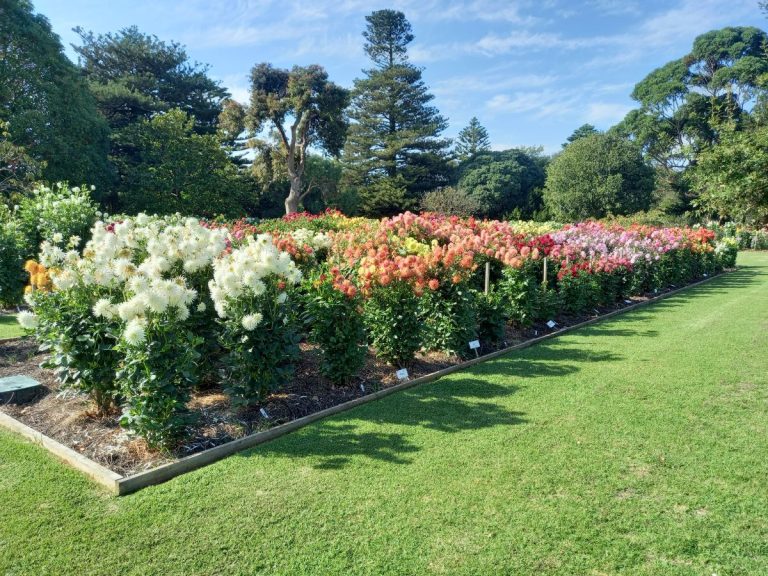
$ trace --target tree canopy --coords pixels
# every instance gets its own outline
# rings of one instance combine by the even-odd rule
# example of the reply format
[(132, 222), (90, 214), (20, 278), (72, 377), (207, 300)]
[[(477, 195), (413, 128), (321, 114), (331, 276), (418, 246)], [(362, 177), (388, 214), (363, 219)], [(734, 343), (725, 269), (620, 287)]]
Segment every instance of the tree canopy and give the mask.
[(176, 213), (211, 217), (221, 214), (232, 216), (244, 216), (242, 205), (243, 185), (236, 167), (230, 160), (215, 135), (195, 133), (193, 118), (181, 109), (173, 109), (135, 123), (124, 130), (124, 145), (132, 151), (122, 158), (119, 168), (124, 180), (120, 193), (120, 205), (129, 213), (144, 211), (161, 214)]
[(98, 113), (94, 100), (76, 68), (65, 56), (59, 37), (52, 32), (49, 22), (43, 15), (35, 14), (29, 0), (4, 0), (0, 6), (0, 120), (6, 123), (6, 147), (11, 144), (40, 164), (43, 177), (49, 180), (68, 180), (94, 183), (101, 189), (111, 181), (111, 175), (107, 160), (108, 140), (108, 127)]
[(81, 46), (73, 46), (79, 57), (82, 72), (98, 102), (99, 109), (113, 128), (121, 128), (139, 120), (150, 118), (153, 114), (175, 108), (180, 109), (192, 117), (195, 130), (201, 134), (215, 131), (223, 100), (229, 96), (228, 91), (208, 76), (208, 66), (191, 62), (184, 47), (178, 43), (161, 41), (155, 36), (141, 33), (135, 25), (113, 33), (96, 35), (79, 27), (75, 29), (81, 39)]
[(693, 187), (698, 194), (696, 204), (702, 213), (753, 224), (768, 223), (768, 127), (760, 126), (753, 130), (746, 131), (724, 130), (718, 144), (701, 152), (692, 174)]
[(476, 214), (488, 217), (500, 217), (516, 209), (519, 214), (530, 217), (540, 208), (540, 197), (537, 192), (545, 183), (545, 160), (542, 156), (520, 149), (512, 149), (503, 151), (490, 151), (480, 152), (458, 166), (457, 187), (474, 201), (478, 207)]
[(719, 125), (728, 120), (738, 124), (766, 93), (764, 79), (768, 69), (768, 60), (765, 53), (768, 38), (764, 32), (754, 27), (730, 27), (697, 36), (690, 53), (655, 70), (635, 86), (631, 97), (640, 104), (639, 109), (634, 110), (615, 128), (616, 132), (630, 137), (639, 143), (648, 157), (655, 163), (669, 170), (685, 169), (695, 158), (699, 151), (717, 141)]
[(574, 130), (574, 132), (565, 140), (567, 141), (561, 145), (564, 148), (569, 144), (581, 138), (592, 135), (600, 133), (594, 126), (588, 123), (586, 123)]
[[(295, 66), (290, 70), (276, 68), (266, 62), (254, 66), (251, 72), (251, 91), (250, 104), (244, 111), (242, 117), (251, 134), (255, 135), (265, 128), (273, 129), (278, 141), (291, 187), (285, 200), (285, 210), (287, 214), (297, 212), (303, 199), (312, 191), (313, 185), (305, 186), (305, 174), (309, 147), (320, 149), (333, 156), (338, 156), (344, 144), (348, 125), (345, 112), (349, 99), (349, 92), (329, 80), (327, 72), (320, 65)], [(239, 114), (233, 110), (228, 113), (228, 120), (235, 122)], [(237, 128), (229, 128), (234, 134)]]
[(645, 161), (637, 145), (617, 136), (609, 134), (596, 134), (574, 140), (548, 166), (544, 198), (545, 204), (553, 217), (564, 221), (591, 218), (600, 218), (610, 215), (624, 215), (648, 209), (651, 203), (654, 186), (654, 171)]

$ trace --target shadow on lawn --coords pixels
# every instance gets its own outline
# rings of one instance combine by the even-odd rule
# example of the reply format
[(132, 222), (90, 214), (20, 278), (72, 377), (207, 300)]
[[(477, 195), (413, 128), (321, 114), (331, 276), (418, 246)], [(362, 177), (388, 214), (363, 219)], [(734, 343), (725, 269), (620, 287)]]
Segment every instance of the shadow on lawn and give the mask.
[[(266, 453), (290, 457), (313, 457), (317, 469), (341, 469), (359, 456), (397, 464), (408, 464), (412, 460), (407, 456), (422, 450), (405, 427), (424, 428), (447, 434), (501, 426), (511, 426), (525, 423), (524, 413), (507, 409), (503, 399), (514, 394), (523, 382), (532, 378), (565, 376), (579, 371), (584, 363), (621, 361), (624, 357), (611, 351), (597, 351), (576, 347), (559, 340), (541, 342), (520, 354), (509, 355), (472, 368), (472, 377), (464, 373), (401, 392), (343, 414), (321, 421), (302, 431), (240, 455), (246, 458)], [(648, 308), (631, 312), (631, 320), (654, 316), (653, 308), (677, 306), (694, 299), (746, 286), (766, 275), (765, 270), (755, 266), (743, 266), (738, 270), (699, 287), (659, 302)], [(581, 329), (579, 333), (585, 336), (655, 337), (658, 331), (617, 327), (615, 320), (608, 324), (598, 324)], [(488, 376), (504, 377), (507, 381), (502, 385), (489, 381)], [(381, 425), (378, 430), (371, 431), (370, 423)]]
[(727, 273), (700, 286), (694, 287), (651, 305), (653, 307), (671, 307), (680, 305), (702, 297), (731, 292), (735, 289), (746, 288), (755, 283), (764, 283), (768, 273), (764, 267), (745, 265), (735, 271)]
[[(321, 469), (339, 469), (350, 463), (353, 458), (360, 456), (398, 464), (407, 464), (412, 461), (407, 455), (420, 451), (421, 447), (413, 442), (407, 427), (427, 429), (447, 434), (503, 426), (511, 426), (526, 423), (525, 413), (508, 409), (504, 400), (518, 391), (524, 378), (565, 375), (579, 370), (579, 363), (621, 360), (621, 356), (606, 352), (593, 352), (573, 347), (542, 343), (523, 358), (509, 357), (475, 367), (472, 374), (455, 375), (401, 392), (351, 411), (317, 423), (302, 433), (263, 446), (242, 456), (270, 453), (293, 457), (320, 457), (313, 467)], [(501, 375), (507, 381), (501, 384), (490, 381), (485, 375)], [(370, 423), (380, 425), (379, 430), (371, 431)]]
[[(353, 457), (362, 456), (393, 463), (406, 464), (412, 461), (405, 455), (419, 451), (420, 447), (412, 442), (408, 431), (401, 431), (402, 426), (424, 428), (448, 434), (491, 427), (516, 425), (525, 422), (522, 412), (508, 410), (501, 402), (493, 402), (515, 393), (518, 387), (512, 384), (501, 385), (470, 377), (442, 380), (407, 390), (313, 425), (308, 432), (294, 436), (283, 442), (273, 442), (256, 450), (253, 455), (266, 452), (293, 457), (318, 456), (322, 459), (313, 466), (322, 469), (336, 469), (348, 464)], [(382, 425), (379, 430), (397, 429), (397, 431), (370, 431), (370, 423)]]

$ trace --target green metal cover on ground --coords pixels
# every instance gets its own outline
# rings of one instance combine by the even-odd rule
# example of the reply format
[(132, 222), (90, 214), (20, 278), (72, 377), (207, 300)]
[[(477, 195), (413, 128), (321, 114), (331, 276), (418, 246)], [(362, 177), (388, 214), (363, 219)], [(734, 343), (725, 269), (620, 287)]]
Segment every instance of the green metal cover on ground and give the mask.
[(42, 388), (41, 384), (33, 378), (22, 375), (18, 375), (2, 378), (0, 378), (0, 402), (7, 403), (23, 403), (31, 400)]

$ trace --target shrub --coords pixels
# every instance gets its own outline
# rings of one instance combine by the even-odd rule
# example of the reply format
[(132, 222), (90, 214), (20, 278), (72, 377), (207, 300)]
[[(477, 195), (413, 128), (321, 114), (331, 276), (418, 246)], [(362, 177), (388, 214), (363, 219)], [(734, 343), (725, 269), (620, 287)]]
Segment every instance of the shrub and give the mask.
[(301, 273), (287, 252), (279, 252), (268, 234), (249, 238), (244, 245), (217, 259), (214, 265), (214, 277), (210, 284), (211, 296), (222, 324), (221, 343), (225, 350), (225, 390), (230, 394), (235, 405), (250, 405), (261, 401), (290, 377), (298, 352), (298, 338), (295, 317), (291, 312), (293, 303), (290, 287), (299, 282)]
[(73, 236), (87, 241), (91, 228), (98, 218), (98, 207), (91, 197), (89, 188), (85, 186), (70, 188), (67, 183), (58, 182), (52, 188), (41, 184), (33, 189), (30, 195), (22, 199), (14, 216), (24, 237), (24, 258), (34, 258), (41, 243), (47, 241), (62, 248)]
[[(118, 406), (120, 390), (115, 378), (115, 373), (120, 358), (114, 349), (119, 331), (117, 323), (102, 316), (95, 316), (92, 310), (93, 297), (89, 289), (69, 290), (50, 292), (38, 286), (31, 297), (38, 321), (37, 337), (41, 344), (41, 350), (49, 352), (43, 367), (52, 368), (62, 386), (87, 394), (95, 404), (100, 415), (108, 413)], [(29, 262), (27, 267), (34, 278), (45, 273), (45, 269), (33, 262)]]
[(443, 187), (428, 192), (424, 195), (421, 205), (422, 209), (426, 211), (447, 215), (453, 215), (467, 217), (478, 214), (482, 211), (481, 203), (476, 198), (463, 190), (452, 187)]
[(336, 267), (328, 273), (322, 273), (304, 284), (305, 315), (310, 329), (310, 340), (320, 345), (322, 353), (321, 373), (335, 384), (348, 384), (364, 365), (367, 351), (365, 328), (361, 312), (363, 302), (360, 294), (352, 282), (344, 277)]
[(185, 435), (185, 430), (192, 420), (187, 404), (191, 396), (191, 390), (197, 382), (202, 339), (187, 329), (175, 310), (141, 320), (137, 319), (128, 322), (123, 338), (117, 348), (123, 355), (116, 377), (125, 400), (124, 412), (120, 421), (121, 425), (142, 436), (151, 448), (170, 447)]
[(559, 277), (558, 284), (560, 295), (562, 301), (563, 311), (569, 314), (578, 315), (593, 309), (600, 303), (600, 286), (595, 275), (586, 270), (575, 270), (571, 271), (566, 271)]
[(477, 335), (482, 345), (495, 346), (499, 345), (504, 341), (506, 324), (508, 320), (508, 316), (501, 293), (496, 290), (492, 290), (487, 294), (480, 292), (476, 292), (477, 319)]
[(736, 261), (738, 253), (738, 240), (734, 238), (725, 238), (717, 243), (714, 250), (718, 260), (719, 267), (724, 268), (732, 268), (736, 265)]
[(469, 357), (472, 353), (468, 346), (469, 342), (476, 339), (477, 335), (476, 325), (477, 321), (476, 299), (473, 291), (469, 289), (466, 283), (441, 282), (433, 289), (426, 291), (420, 301), (420, 316), (423, 322), (422, 347), (428, 350), (435, 350), (455, 354), (461, 357)]
[(22, 250), (22, 239), (15, 222), (11, 220), (10, 213), (4, 205), (0, 204), (0, 308), (15, 306), (21, 302), (25, 278), (23, 269), (24, 257)]
[(419, 298), (408, 283), (401, 281), (393, 281), (388, 286), (375, 286), (364, 305), (365, 323), (370, 342), (376, 351), (378, 357), (401, 367), (410, 364), (422, 344), (422, 334), (423, 326), (420, 314)]
[(640, 150), (634, 143), (616, 136), (605, 134), (596, 134), (578, 139), (567, 146), (548, 166), (544, 202), (549, 211), (557, 220), (568, 220), (629, 214), (649, 209), (654, 187), (654, 173), (652, 168), (645, 163)]

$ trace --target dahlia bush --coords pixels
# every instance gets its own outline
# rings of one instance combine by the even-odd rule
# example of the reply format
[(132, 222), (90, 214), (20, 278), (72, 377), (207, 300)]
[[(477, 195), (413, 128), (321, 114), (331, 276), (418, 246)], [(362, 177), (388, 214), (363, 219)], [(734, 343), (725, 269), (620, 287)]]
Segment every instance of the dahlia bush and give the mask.
[(294, 287), (301, 280), (302, 274), (288, 252), (279, 251), (270, 235), (263, 234), (247, 238), (242, 246), (220, 256), (214, 263), (213, 278), (209, 283), (210, 294), (222, 325), (221, 342), (227, 353), (225, 358), (224, 387), (236, 405), (246, 405), (258, 402), (290, 378), (298, 351), (297, 316), (292, 312), (295, 293)]

